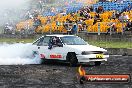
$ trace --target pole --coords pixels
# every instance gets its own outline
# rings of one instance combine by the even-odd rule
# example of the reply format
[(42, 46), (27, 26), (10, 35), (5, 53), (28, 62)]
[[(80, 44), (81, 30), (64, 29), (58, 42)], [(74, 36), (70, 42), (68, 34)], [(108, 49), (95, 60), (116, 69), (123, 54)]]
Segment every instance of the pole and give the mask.
[(100, 23), (98, 23), (98, 35), (100, 35)]
[(110, 26), (110, 35), (112, 35), (112, 28)]
[(124, 25), (122, 21), (122, 35), (124, 34), (124, 30), (123, 29), (124, 29)]

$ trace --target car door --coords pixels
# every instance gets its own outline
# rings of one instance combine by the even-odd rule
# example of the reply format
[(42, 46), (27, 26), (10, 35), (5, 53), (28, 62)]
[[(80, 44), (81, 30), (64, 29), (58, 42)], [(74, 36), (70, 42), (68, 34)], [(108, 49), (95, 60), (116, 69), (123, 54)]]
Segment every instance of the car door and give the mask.
[[(60, 45), (54, 45), (56, 46), (52, 45), (54, 46), (50, 49), (48, 49), (47, 53), (48, 51), (48, 57), (49, 59), (53, 59), (64, 60), (64, 51), (65, 51), (63, 47), (63, 43), (61, 42), (60, 38), (58, 38), (60, 42), (58, 44)], [(52, 39), (52, 38), (51, 37), (51, 39)]]
[(32, 49), (33, 53), (33, 57), (36, 57), (37, 54), (39, 57), (39, 48), (41, 47), (43, 39), (45, 38), (42, 37), (38, 39), (32, 44), (33, 48), (33, 51)]
[(43, 38), (38, 44), (38, 51), (41, 59), (42, 58), (48, 59), (49, 57), (48, 56), (49, 48), (48, 50), (49, 45), (48, 47), (49, 44), (50, 36), (47, 36), (43, 37)]

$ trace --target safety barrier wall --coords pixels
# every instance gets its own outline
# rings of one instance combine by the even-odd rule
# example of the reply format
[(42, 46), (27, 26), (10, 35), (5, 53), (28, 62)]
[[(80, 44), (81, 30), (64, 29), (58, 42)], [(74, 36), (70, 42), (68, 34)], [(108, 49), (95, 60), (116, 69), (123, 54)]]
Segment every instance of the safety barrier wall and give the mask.
[(132, 48), (106, 48), (107, 52), (108, 50), (109, 55), (115, 55), (128, 56), (132, 56)]

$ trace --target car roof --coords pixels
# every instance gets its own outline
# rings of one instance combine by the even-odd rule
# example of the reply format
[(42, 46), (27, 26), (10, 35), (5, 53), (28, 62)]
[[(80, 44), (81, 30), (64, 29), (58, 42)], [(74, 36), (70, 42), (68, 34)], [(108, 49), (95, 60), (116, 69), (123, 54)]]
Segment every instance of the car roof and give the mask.
[(73, 35), (60, 35), (56, 34), (58, 35), (55, 34), (53, 35), (45, 35), (48, 36), (53, 36), (60, 37), (71, 36), (75, 36)]

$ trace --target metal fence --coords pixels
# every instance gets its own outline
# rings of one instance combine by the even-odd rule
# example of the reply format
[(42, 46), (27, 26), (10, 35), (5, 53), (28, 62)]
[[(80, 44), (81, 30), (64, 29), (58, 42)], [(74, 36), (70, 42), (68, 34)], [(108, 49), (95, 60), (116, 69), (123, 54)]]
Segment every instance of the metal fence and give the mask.
[[(106, 33), (111, 35), (114, 34), (119, 33), (123, 34), (125, 30), (126, 24), (127, 23), (115, 22), (98, 22), (94, 25), (90, 26), (88, 26), (87, 34), (94, 33), (98, 34), (99, 35)], [(112, 27), (115, 26), (115, 29)]]

